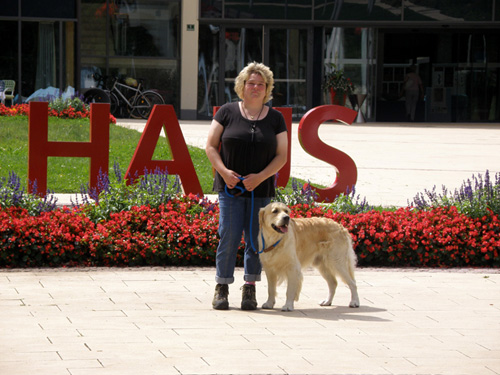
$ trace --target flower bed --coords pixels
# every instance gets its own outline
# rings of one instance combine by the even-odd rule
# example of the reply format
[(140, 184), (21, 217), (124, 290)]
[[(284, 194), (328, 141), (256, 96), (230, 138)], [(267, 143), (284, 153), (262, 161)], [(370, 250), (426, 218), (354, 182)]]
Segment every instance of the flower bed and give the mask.
[[(31, 217), (25, 209), (7, 208), (0, 210), (0, 268), (27, 267), (122, 266), (214, 265), (217, 244), (218, 206), (190, 196), (172, 200), (155, 208), (145, 206), (133, 207), (129, 210), (111, 214), (109, 219), (94, 223), (85, 214), (83, 209), (60, 208)], [(421, 211), (405, 208), (394, 211), (372, 211), (360, 214), (336, 213), (318, 206), (299, 204), (292, 207), (294, 217), (326, 216), (338, 221), (347, 227), (351, 233), (360, 266), (465, 267), (500, 267), (500, 218), (492, 213), (481, 218), (471, 218), (460, 213), (453, 207)], [(241, 246), (238, 264), (242, 263)]]
[[(57, 109), (53, 108), (49, 108), (48, 113), (49, 117), (55, 117), (71, 119), (90, 118), (90, 112), (84, 105), (80, 110), (74, 109), (76, 108), (69, 106), (64, 107), (66, 108), (61, 108)], [(17, 104), (10, 107), (0, 104), (0, 116), (29, 116), (29, 104)], [(116, 118), (110, 114), (110, 123), (116, 124)]]
[(325, 216), (333, 219), (344, 225), (351, 232), (359, 265), (368, 266), (457, 267), (500, 267), (500, 223), (498, 215), (491, 213), (480, 218), (472, 218), (457, 211), (456, 207), (440, 207), (427, 211), (422, 211), (409, 208), (401, 208), (395, 211), (373, 211), (357, 214), (324, 212), (319, 208), (294, 206), (295, 217)]

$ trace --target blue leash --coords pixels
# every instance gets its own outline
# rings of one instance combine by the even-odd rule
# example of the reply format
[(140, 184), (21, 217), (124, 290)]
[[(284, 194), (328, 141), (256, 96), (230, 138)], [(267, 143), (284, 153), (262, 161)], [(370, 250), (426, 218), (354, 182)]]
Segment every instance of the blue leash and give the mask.
[[(263, 252), (264, 251), (258, 251), (253, 242), (253, 232), (252, 228), (253, 224), (254, 202), (254, 191), (251, 191), (251, 203), (250, 234), (250, 242), (252, 250), (257, 254), (259, 254)], [(233, 198), (239, 196), (248, 190), (244, 189), (246, 188), (236, 185), (235, 188), (240, 191), (239, 193), (235, 194), (231, 194), (228, 190), (227, 185), (225, 185), (225, 192), (229, 197)], [(239, 177), (239, 178), (242, 182), (244, 179), (243, 177)]]
[[(260, 254), (274, 249), (279, 243), (281, 239), (268, 248), (266, 248), (264, 238), (261, 232), (261, 238), (263, 246), (263, 250), (258, 251), (253, 242), (253, 232), (252, 228), (253, 224), (254, 202), (254, 190), (251, 193), (251, 209), (250, 234), (251, 232), (250, 238), (251, 248), (256, 254)], [(244, 189), (246, 188), (236, 185), (235, 188), (240, 192), (236, 194), (231, 194), (228, 190), (227, 185), (225, 185), (225, 192), (227, 196), (233, 198), (239, 196), (248, 190)], [(242, 182), (244, 179), (243, 177), (238, 177)]]

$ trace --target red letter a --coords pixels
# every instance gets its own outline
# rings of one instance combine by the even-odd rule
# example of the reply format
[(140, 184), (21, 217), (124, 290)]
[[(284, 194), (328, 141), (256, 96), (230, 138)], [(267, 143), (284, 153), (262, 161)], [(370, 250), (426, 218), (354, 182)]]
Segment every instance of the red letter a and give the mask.
[[(165, 170), (171, 175), (179, 175), (183, 188), (185, 194), (192, 193), (203, 198), (203, 192), (195, 171), (193, 163), (189, 153), (173, 107), (172, 105), (155, 105), (151, 114), (148, 120), (126, 174), (127, 182), (132, 184), (137, 177), (144, 174), (144, 170), (153, 171), (158, 168)], [(161, 132), (162, 126), (169, 142), (173, 160), (152, 160), (153, 155)]]

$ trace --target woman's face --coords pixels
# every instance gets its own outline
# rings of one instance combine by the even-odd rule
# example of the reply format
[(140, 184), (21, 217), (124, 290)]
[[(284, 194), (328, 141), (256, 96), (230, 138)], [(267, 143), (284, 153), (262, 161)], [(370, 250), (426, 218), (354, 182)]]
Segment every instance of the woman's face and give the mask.
[(262, 102), (266, 93), (266, 89), (267, 85), (264, 79), (260, 74), (256, 73), (252, 73), (248, 79), (245, 83), (244, 92), (244, 99), (258, 99), (260, 98)]

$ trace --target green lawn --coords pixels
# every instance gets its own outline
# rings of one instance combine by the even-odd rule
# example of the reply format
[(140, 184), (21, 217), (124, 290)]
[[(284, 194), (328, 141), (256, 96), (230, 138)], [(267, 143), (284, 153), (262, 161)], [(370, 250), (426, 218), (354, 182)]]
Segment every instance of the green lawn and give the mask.
[[(25, 115), (16, 117), (0, 117), (0, 177), (7, 177), (10, 172), (15, 172), (23, 182), (27, 181), (28, 151), (28, 119)], [(50, 157), (48, 163), (48, 170), (47, 185), (48, 189), (57, 193), (68, 193), (79, 192), (82, 184), (86, 185), (89, 180), (89, 158), (68, 158)], [(123, 128), (116, 125), (110, 125), (110, 168), (109, 175), (113, 174), (113, 165), (117, 162), (124, 174), (130, 162), (141, 135), (138, 131)], [(49, 117), (49, 141), (69, 141), (82, 142), (89, 141), (89, 132), (90, 128), (88, 119), (80, 119), (72, 120)], [(204, 193), (210, 193), (213, 179), (211, 165), (207, 158), (203, 149), (188, 146), (194, 166)], [(171, 160), (170, 148), (165, 138), (161, 138), (155, 151), (153, 158), (160, 160)]]

